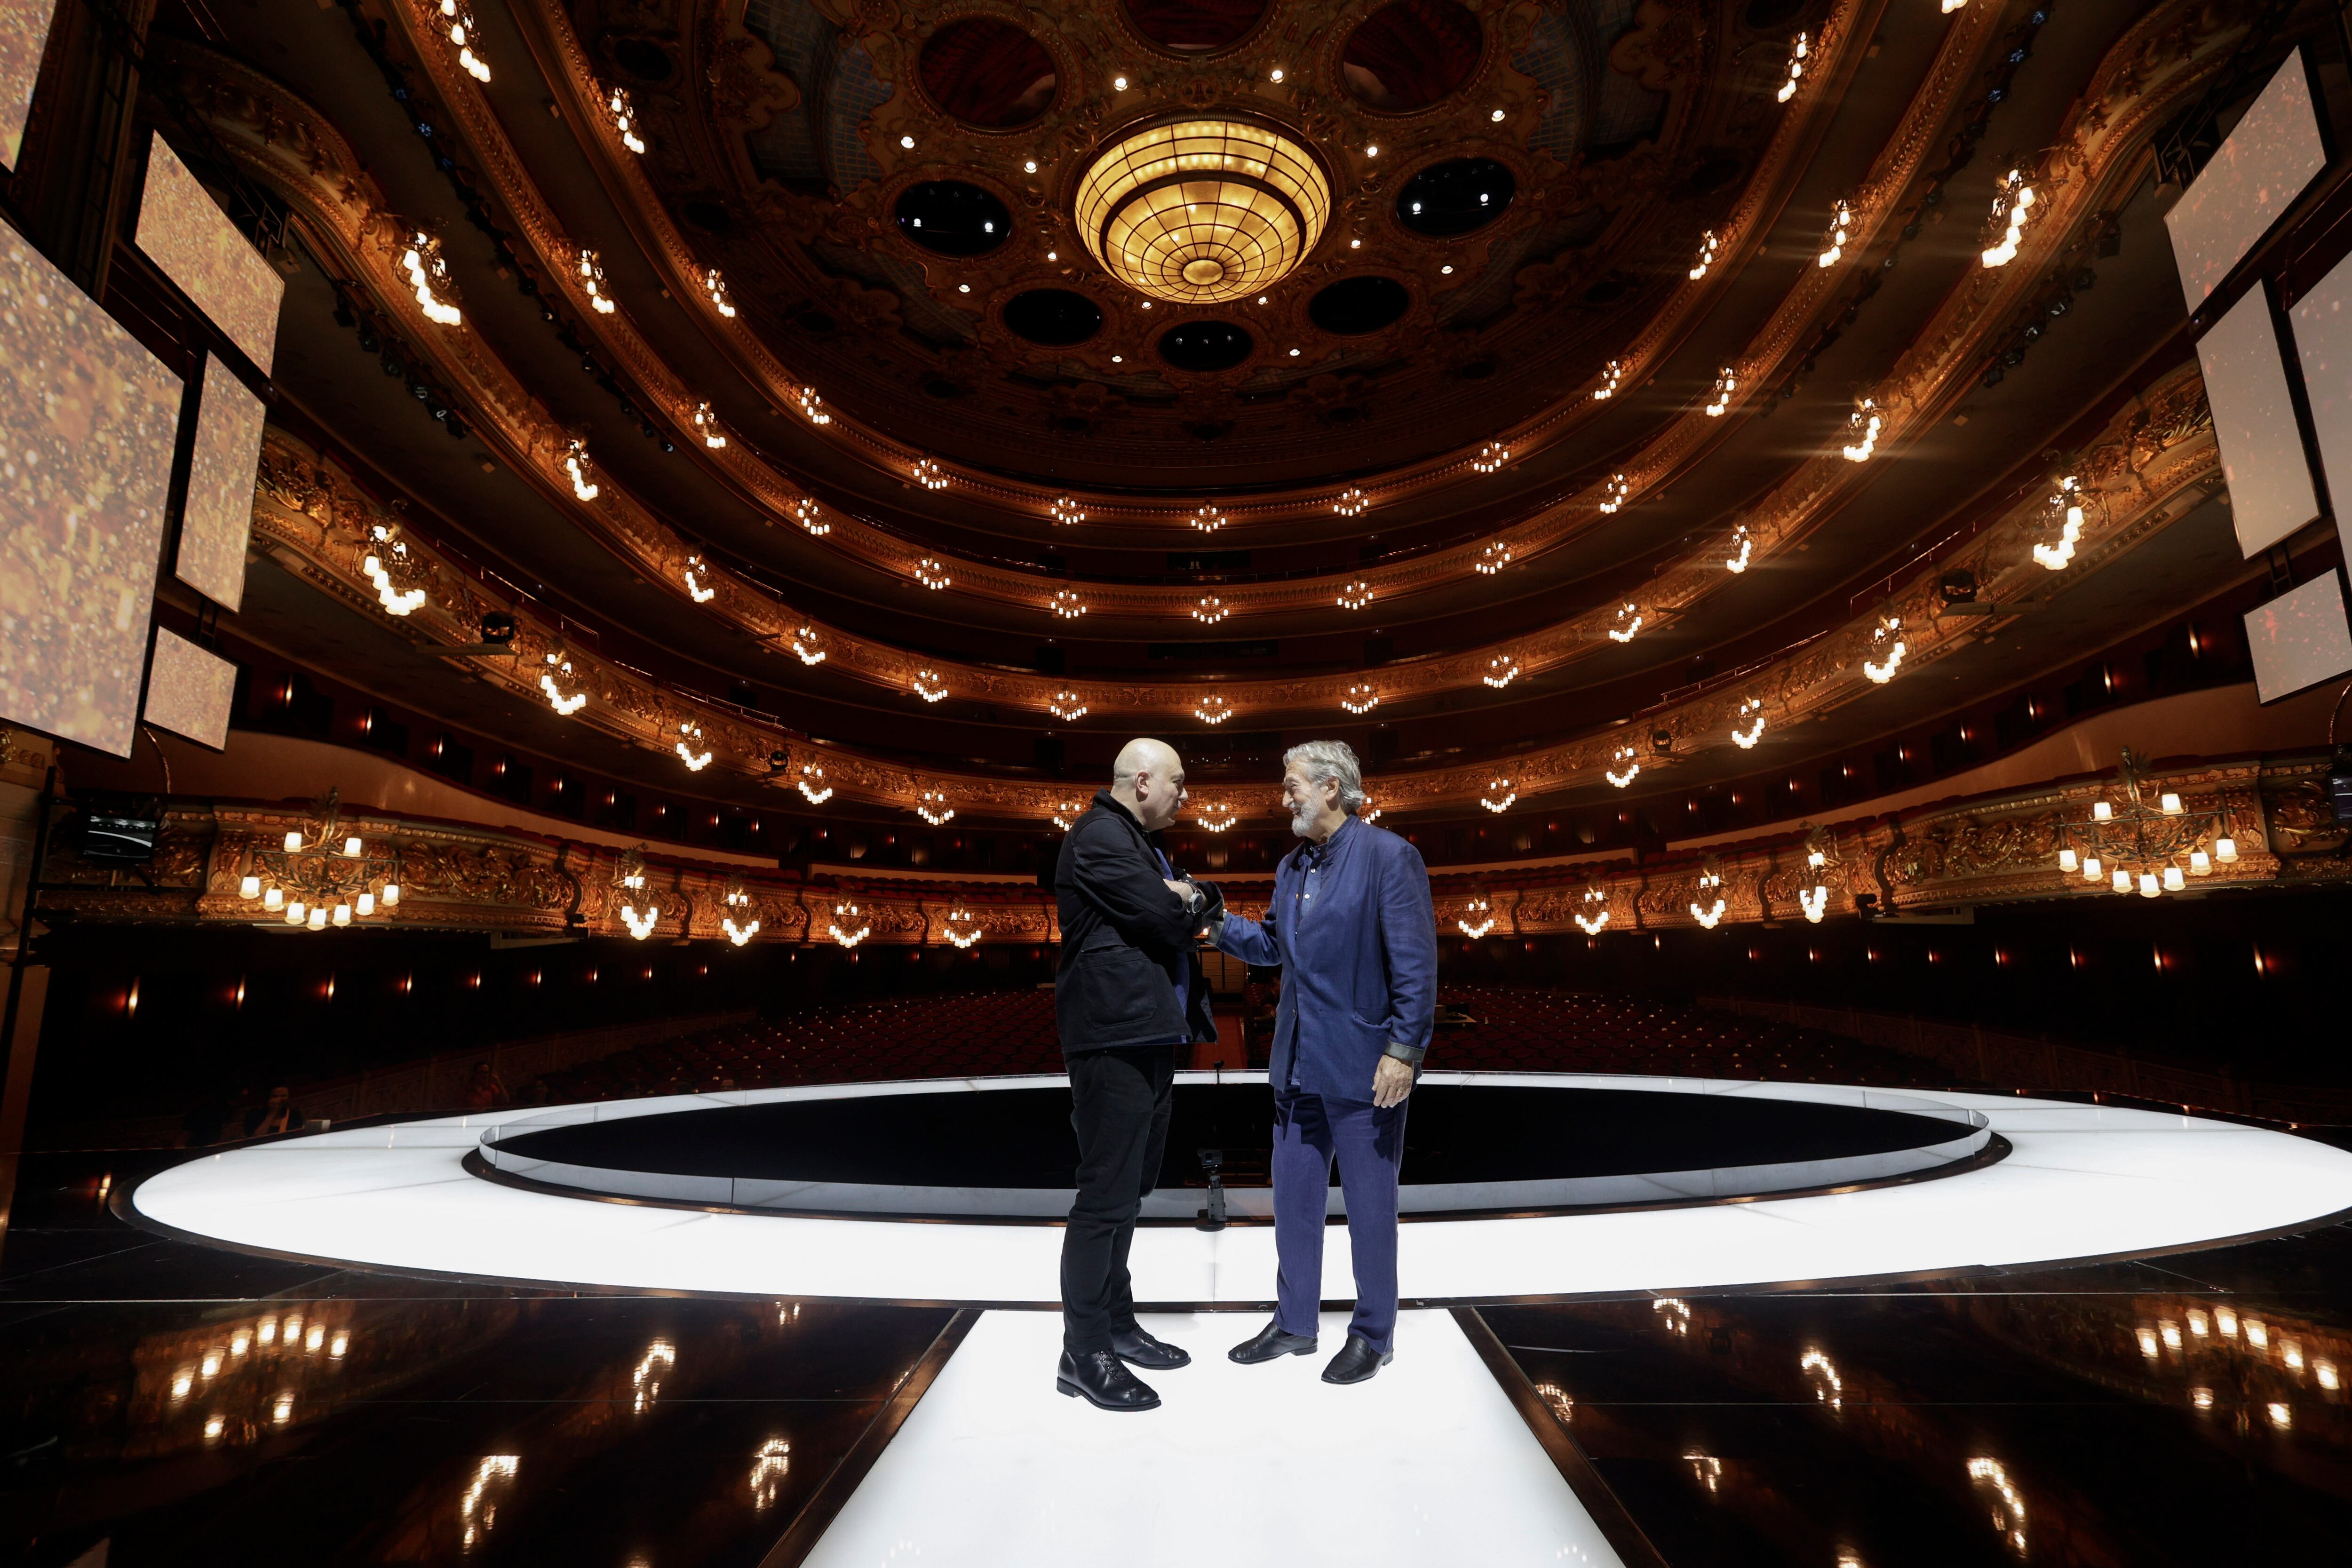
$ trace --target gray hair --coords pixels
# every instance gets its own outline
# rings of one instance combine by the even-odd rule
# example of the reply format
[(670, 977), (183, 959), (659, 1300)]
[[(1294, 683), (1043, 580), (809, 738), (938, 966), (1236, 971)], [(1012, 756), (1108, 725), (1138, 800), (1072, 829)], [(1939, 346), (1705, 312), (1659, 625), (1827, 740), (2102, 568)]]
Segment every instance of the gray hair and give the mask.
[(1360, 770), (1356, 755), (1345, 742), (1335, 741), (1311, 741), (1290, 748), (1284, 755), (1285, 769), (1301, 768), (1310, 783), (1318, 786), (1336, 780), (1339, 786), (1339, 805), (1346, 813), (1354, 814), (1363, 806), (1368, 798), (1362, 787)]

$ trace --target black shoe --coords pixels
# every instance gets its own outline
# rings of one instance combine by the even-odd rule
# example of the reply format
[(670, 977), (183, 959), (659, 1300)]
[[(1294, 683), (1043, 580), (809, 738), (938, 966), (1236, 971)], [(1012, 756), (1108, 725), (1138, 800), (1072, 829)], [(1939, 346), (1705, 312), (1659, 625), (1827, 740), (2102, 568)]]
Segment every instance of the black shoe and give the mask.
[(1123, 1362), (1150, 1370), (1172, 1370), (1189, 1365), (1192, 1358), (1185, 1350), (1160, 1340), (1139, 1327), (1114, 1334), (1111, 1341), (1112, 1352)]
[(1393, 1359), (1393, 1352), (1377, 1352), (1362, 1336), (1350, 1332), (1342, 1349), (1334, 1356), (1322, 1373), (1322, 1381), (1337, 1384), (1350, 1384), (1368, 1381)]
[(1229, 1359), (1238, 1363), (1254, 1364), (1270, 1361), (1283, 1355), (1305, 1355), (1312, 1352), (1318, 1344), (1315, 1337), (1292, 1334), (1281, 1330), (1276, 1322), (1270, 1322), (1256, 1336), (1229, 1352)]
[(1150, 1410), (1161, 1403), (1155, 1392), (1130, 1373), (1117, 1355), (1108, 1350), (1075, 1356), (1066, 1349), (1057, 1366), (1056, 1385), (1060, 1393), (1071, 1396), (1082, 1396), (1098, 1408), (1119, 1412)]

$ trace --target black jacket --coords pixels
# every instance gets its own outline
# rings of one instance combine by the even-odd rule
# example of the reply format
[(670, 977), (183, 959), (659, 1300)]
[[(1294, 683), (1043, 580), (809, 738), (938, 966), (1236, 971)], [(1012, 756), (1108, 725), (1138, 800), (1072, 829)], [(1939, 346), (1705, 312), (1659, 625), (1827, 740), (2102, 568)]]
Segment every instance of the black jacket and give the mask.
[[(1134, 815), (1105, 790), (1073, 825), (1061, 847), (1055, 876), (1062, 942), (1055, 985), (1058, 1030), (1065, 1054), (1216, 1038), (1211, 1004), (1193, 936), (1222, 910), (1223, 900), (1212, 883), (1201, 885), (1208, 902), (1197, 912), (1188, 910), (1165, 886), (1155, 848)], [(1189, 1009), (1180, 1016), (1173, 988), (1180, 978), (1189, 978)]]

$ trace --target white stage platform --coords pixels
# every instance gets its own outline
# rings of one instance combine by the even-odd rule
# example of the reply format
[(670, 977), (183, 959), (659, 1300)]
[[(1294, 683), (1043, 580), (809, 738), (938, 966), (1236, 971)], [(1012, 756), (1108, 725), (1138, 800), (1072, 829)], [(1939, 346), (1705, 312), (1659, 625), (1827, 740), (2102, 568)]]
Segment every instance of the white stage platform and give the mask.
[(992, 1311), (982, 1316), (806, 1560), (807, 1568), (910, 1568), (919, 1563), (1015, 1568), (1291, 1568), (1328, 1563), (1363, 1568), (1619, 1568), (1620, 1561), (1448, 1312), (1406, 1311), (1396, 1331), (1397, 1359), (1369, 1384), (1341, 1388), (1322, 1384), (1319, 1371), (1345, 1338), (1345, 1314), (1326, 1314), (1318, 1353), (1248, 1368), (1229, 1363), (1224, 1352), (1257, 1328), (1256, 1319), (1230, 1313), (1151, 1315), (1144, 1326), (1193, 1353), (1192, 1367), (1145, 1375), (1165, 1401), (1155, 1412), (1111, 1415), (1055, 1392), (1052, 1373), (1062, 1332), (1057, 1314)]
[[(2352, 1207), (2352, 1153), (2282, 1133), (2176, 1114), (1998, 1096), (1906, 1090), (1902, 1097), (1982, 1110), (2014, 1150), (2004, 1161), (1947, 1177), (1859, 1191), (1648, 1211), (1407, 1223), (1401, 1231), (1401, 1288), (1407, 1301), (1440, 1302), (1640, 1291), (1665, 1294), (2038, 1264), (2177, 1249), (2296, 1226)], [(545, 1114), (530, 1110), (435, 1119), (292, 1139), (198, 1158), (148, 1178), (131, 1197), (137, 1214), (158, 1225), (232, 1246), (367, 1267), (568, 1285), (736, 1294), (1052, 1306), (1062, 1232), (1054, 1225), (875, 1221), (703, 1212), (555, 1195), (477, 1179), (460, 1164), (486, 1125)], [(1276, 1276), (1273, 1229), (1152, 1226), (1138, 1231), (1130, 1261), (1139, 1300), (1169, 1308), (1268, 1302)], [(1644, 1088), (1663, 1092), (1851, 1097), (1858, 1090), (1805, 1085), (1567, 1075), (1430, 1075), (1429, 1079)], [(625, 1102), (613, 1114), (845, 1092), (835, 1086)], [(1352, 1297), (1348, 1250), (1337, 1237), (1326, 1250), (1326, 1300)]]

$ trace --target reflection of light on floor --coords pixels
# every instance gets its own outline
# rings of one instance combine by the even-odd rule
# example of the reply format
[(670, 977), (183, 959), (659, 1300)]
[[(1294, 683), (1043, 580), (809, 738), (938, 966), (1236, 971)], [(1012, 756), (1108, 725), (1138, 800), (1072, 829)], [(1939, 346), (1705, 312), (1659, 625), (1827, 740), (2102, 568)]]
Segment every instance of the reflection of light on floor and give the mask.
[(676, 1360), (675, 1349), (667, 1341), (656, 1340), (650, 1344), (646, 1353), (637, 1364), (633, 1374), (635, 1395), (633, 1414), (642, 1414), (658, 1398), (661, 1387), (660, 1375), (673, 1367)]
[(2186, 1315), (2191, 1335), (2200, 1338), (2207, 1337), (2210, 1331), (2210, 1321), (2207, 1313), (2200, 1309), (2191, 1308)]
[(2283, 1431), (2290, 1429), (2293, 1424), (2293, 1415), (2290, 1405), (2284, 1402), (2270, 1402), (2266, 1407), (2268, 1418), (2274, 1427)]
[[(1320, 1382), (1320, 1356), (1242, 1367), (1223, 1352), (1255, 1323), (1227, 1313), (1143, 1314), (1141, 1327), (1192, 1352), (1190, 1368), (1150, 1379), (1166, 1403), (1145, 1417), (1114, 1417), (1057, 1394), (1037, 1371), (1062, 1349), (1058, 1313), (983, 1311), (804, 1561), (807, 1568), (1211, 1568), (1222, 1565), (1358, 1563), (1392, 1568), (1622, 1568), (1622, 1563), (1450, 1312), (1407, 1310), (1397, 1321), (1395, 1361), (1367, 1384), (1339, 1390)], [(1167, 1477), (1196, 1472), (1206, 1455), (1229, 1477), (1280, 1476), (1282, 1486), (1223, 1485), (1196, 1497), (1163, 1490)], [(1324, 1313), (1318, 1322), (1327, 1347), (1345, 1337), (1347, 1314)], [(1337, 1497), (1340, 1506), (1301, 1510), (1299, 1496)], [(795, 1501), (784, 1496), (765, 1518), (780, 1518)], [(1070, 1487), (1073, 1473), (1098, 1479), (1100, 1485)]]
[(1723, 1465), (1720, 1458), (1695, 1450), (1683, 1454), (1683, 1458), (1691, 1465), (1695, 1478), (1711, 1493), (1718, 1492)]
[(2214, 1406), (2214, 1394), (2210, 1387), (2199, 1386), (2191, 1389), (2190, 1395), (2192, 1405), (2200, 1411), (2210, 1411)]
[(1849, 1548), (1839, 1548), (1836, 1568), (1864, 1568), (1864, 1561), (1858, 1552)]
[(482, 1533), (495, 1524), (496, 1506), (487, 1497), (491, 1488), (513, 1481), (519, 1468), (519, 1455), (492, 1455), (480, 1458), (475, 1478), (461, 1495), (458, 1507), (465, 1547), (471, 1550)]
[(2244, 1328), (2248, 1344), (2256, 1349), (2267, 1349), (2269, 1341), (2268, 1328), (2261, 1320), (2249, 1318), (2244, 1321)]
[(769, 1439), (755, 1457), (750, 1477), (750, 1482), (756, 1508), (763, 1510), (774, 1503), (782, 1481), (789, 1473), (791, 1447), (788, 1440), (778, 1437)]
[(1990, 1513), (1995, 1530), (2004, 1535), (2012, 1549), (2022, 1556), (2027, 1550), (2026, 1510), (2021, 1494), (2009, 1479), (2002, 1466), (1991, 1458), (1977, 1457), (1968, 1460), (1968, 1474), (1979, 1487), (1990, 1490), (1998, 1500)]
[(797, 1300), (778, 1303), (777, 1323), (781, 1327), (789, 1327), (796, 1323), (801, 1315), (803, 1303)]
[(1535, 1391), (1543, 1400), (1558, 1420), (1565, 1424), (1573, 1420), (1574, 1403), (1572, 1397), (1556, 1384), (1545, 1383), (1534, 1385)]
[(2180, 1351), (2182, 1343), (2182, 1336), (2178, 1323), (2166, 1319), (2159, 1323), (2159, 1334), (2165, 1347), (2175, 1352)]
[(2239, 1325), (2237, 1316), (2231, 1308), (2222, 1307), (2217, 1309), (2214, 1314), (2215, 1322), (2224, 1337), (2233, 1338), (2237, 1336)]
[(1801, 1359), (1801, 1369), (1810, 1376), (1814, 1383), (1817, 1398), (1829, 1404), (1832, 1409), (1843, 1409), (1843, 1382), (1833, 1364), (1824, 1353), (1817, 1348), (1807, 1349)]
[(1688, 1334), (1692, 1310), (1686, 1301), (1676, 1298), (1659, 1298), (1654, 1301), (1654, 1310), (1664, 1315), (1668, 1331), (1679, 1334)]
[(2140, 1352), (2145, 1358), (2154, 1361), (2158, 1355), (2158, 1342), (2154, 1331), (2142, 1326), (2137, 1331), (2137, 1340)]

